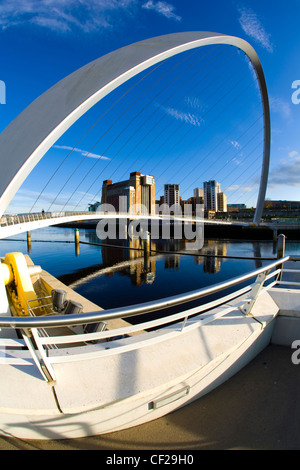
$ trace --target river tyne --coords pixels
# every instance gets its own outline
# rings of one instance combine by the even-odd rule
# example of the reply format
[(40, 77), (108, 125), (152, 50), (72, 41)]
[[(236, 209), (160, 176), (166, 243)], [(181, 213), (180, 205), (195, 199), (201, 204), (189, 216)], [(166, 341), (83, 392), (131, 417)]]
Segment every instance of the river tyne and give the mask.
[[(74, 228), (58, 227), (49, 227), (31, 232), (31, 246), (28, 246), (26, 234), (22, 234), (0, 241), (0, 257), (6, 253), (19, 251), (30, 256), (33, 262), (47, 271), (84, 297), (105, 309), (136, 304), (183, 293), (209, 286), (257, 269), (269, 263), (276, 258), (276, 244), (271, 240), (241, 240), (205, 239), (202, 250), (192, 252), (187, 250), (185, 240), (151, 240), (151, 256), (146, 259), (140, 245), (140, 240), (99, 240), (94, 228), (80, 228), (80, 244), (76, 246), (74, 239)], [(300, 240), (286, 240), (286, 255), (300, 255)]]

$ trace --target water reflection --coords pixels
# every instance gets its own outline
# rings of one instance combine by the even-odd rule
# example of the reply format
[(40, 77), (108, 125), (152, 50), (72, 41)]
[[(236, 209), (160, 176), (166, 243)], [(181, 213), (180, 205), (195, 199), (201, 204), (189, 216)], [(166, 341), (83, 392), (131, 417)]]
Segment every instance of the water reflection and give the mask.
[[(193, 260), (196, 265), (203, 265), (203, 272), (214, 274), (220, 271), (223, 257), (227, 255), (227, 242), (223, 241), (210, 240), (206, 240), (202, 249), (193, 251), (186, 250), (187, 242), (191, 245), (190, 241), (182, 239), (158, 240), (151, 240), (150, 246), (151, 256), (147, 256), (143, 249), (142, 239), (138, 237), (132, 239), (122, 240), (109, 240), (101, 243), (92, 231), (85, 233), (85, 242), (99, 244), (101, 249), (103, 264), (105, 267), (110, 266), (114, 267), (119, 263), (123, 261), (136, 260), (136, 262), (122, 268), (122, 274), (130, 277), (133, 285), (139, 286), (144, 283), (151, 284), (155, 281), (156, 263), (159, 254), (164, 254), (164, 268), (168, 270), (179, 271), (181, 256), (185, 254), (193, 255)], [(106, 273), (107, 276), (113, 276), (113, 269), (111, 273)]]
[[(273, 241), (239, 241), (216, 239), (206, 239), (201, 250), (191, 250), (191, 241), (181, 240), (151, 240), (151, 254), (145, 257), (142, 241), (138, 238), (123, 240), (99, 240), (94, 229), (80, 229), (80, 242), (76, 247), (73, 228), (52, 227), (32, 232), (30, 250), (27, 246), (27, 252), (34, 262), (88, 299), (104, 308), (110, 308), (142, 302), (179, 294), (211, 285), (264, 266), (274, 255)], [(26, 253), (26, 233), (13, 240), (0, 240), (1, 257), (7, 252), (18, 251)], [(299, 243), (286, 244), (287, 252), (299, 253)]]
[[(241, 257), (246, 256), (245, 247), (248, 252), (249, 260), (243, 260), (238, 262), (234, 259), (228, 259), (227, 255), (230, 250), (230, 242), (223, 240), (206, 240), (201, 250), (191, 250), (190, 241), (173, 239), (167, 240), (151, 240), (151, 254), (147, 255), (143, 249), (143, 241), (139, 238), (120, 240), (106, 240), (101, 242), (93, 232), (86, 232), (82, 234), (81, 240), (91, 246), (96, 246), (101, 251), (102, 259), (102, 264), (78, 270), (60, 279), (78, 292), (104, 308), (110, 308), (138, 303), (186, 292), (213, 284), (262, 266), (263, 260), (253, 260), (252, 256), (260, 256), (260, 249), (255, 242), (246, 244), (242, 249)], [(238, 249), (234, 251), (231, 255), (238, 255)]]
[[(103, 261), (102, 266), (97, 265), (92, 277), (103, 275), (109, 278), (113, 278), (116, 273), (120, 276), (125, 276), (129, 278), (133, 286), (140, 286), (144, 284), (153, 284), (156, 279), (157, 267), (157, 263), (161, 264), (163, 259), (163, 264), (164, 270), (180, 273), (180, 264), (185, 256), (189, 256), (189, 264), (193, 264), (199, 267), (202, 265), (202, 271), (206, 274), (216, 274), (220, 272), (223, 264), (226, 260), (228, 249), (228, 241), (220, 240), (205, 240), (204, 244), (201, 250), (190, 251), (191, 243), (186, 240), (176, 240), (172, 239), (168, 240), (151, 240), (151, 255), (149, 256), (144, 252), (141, 238), (136, 238), (124, 240), (108, 240), (101, 242), (93, 231), (83, 233), (84, 242), (97, 245), (101, 251)], [(80, 270), (67, 277), (70, 281), (72, 277), (72, 287), (78, 287), (81, 282), (86, 282), (86, 278), (81, 270)], [(253, 247), (252, 252), (255, 257), (261, 257), (261, 251), (258, 243), (253, 241)], [(255, 267), (257, 268), (262, 266), (262, 261), (254, 259)], [(87, 272), (88, 279), (90, 279), (91, 272)], [(189, 250), (186, 249), (188, 242)], [(181, 271), (186, 271), (183, 267)]]

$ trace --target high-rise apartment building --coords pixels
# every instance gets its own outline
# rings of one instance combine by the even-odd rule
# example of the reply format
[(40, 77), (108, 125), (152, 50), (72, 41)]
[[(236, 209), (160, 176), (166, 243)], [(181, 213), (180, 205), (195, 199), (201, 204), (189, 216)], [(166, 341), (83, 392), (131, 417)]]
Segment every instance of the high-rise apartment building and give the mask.
[(143, 175), (139, 172), (131, 172), (129, 180), (114, 183), (110, 180), (103, 181), (102, 190), (102, 204), (111, 204), (117, 212), (133, 212), (133, 208), (135, 208), (135, 213), (140, 214), (155, 214), (155, 180), (153, 175)]
[(221, 191), (220, 189), (220, 185), (217, 181), (213, 180), (209, 181), (206, 181), (202, 184), (204, 184), (204, 206), (205, 210), (212, 210), (217, 212), (218, 210), (218, 195)]
[(227, 197), (225, 193), (221, 192), (217, 194), (218, 202), (218, 211), (221, 212), (227, 212)]
[(175, 204), (180, 204), (179, 188), (179, 184), (165, 184), (164, 187), (164, 203), (168, 205), (168, 206), (172, 206)]
[(204, 189), (202, 188), (196, 188), (193, 190), (194, 196), (194, 197), (196, 204), (203, 204), (204, 202)]
[(195, 198), (199, 198), (204, 197), (204, 190), (201, 188), (198, 187), (193, 190), (193, 194)]

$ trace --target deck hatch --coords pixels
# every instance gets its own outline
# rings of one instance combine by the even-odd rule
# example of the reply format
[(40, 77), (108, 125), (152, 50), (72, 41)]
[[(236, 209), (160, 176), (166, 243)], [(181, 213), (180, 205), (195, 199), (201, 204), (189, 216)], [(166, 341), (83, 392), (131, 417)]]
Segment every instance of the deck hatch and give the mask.
[(169, 394), (155, 400), (149, 403), (149, 409), (157, 409), (161, 407), (171, 403), (179, 399), (184, 397), (189, 394), (190, 388), (189, 386), (185, 386), (185, 387), (181, 389)]

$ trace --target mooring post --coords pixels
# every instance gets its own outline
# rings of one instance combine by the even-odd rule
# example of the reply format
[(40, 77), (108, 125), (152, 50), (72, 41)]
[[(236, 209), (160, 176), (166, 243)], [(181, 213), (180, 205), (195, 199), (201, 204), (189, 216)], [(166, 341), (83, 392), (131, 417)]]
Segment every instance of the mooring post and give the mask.
[(31, 233), (29, 230), (27, 233), (27, 248), (29, 253), (31, 253)]
[(285, 253), (285, 241), (286, 237), (284, 234), (280, 234), (281, 235), (278, 235), (277, 253), (277, 259), (283, 258)]
[(80, 253), (79, 236), (80, 236), (79, 231), (79, 230), (77, 227), (75, 230), (75, 253), (77, 257)]
[(145, 256), (149, 256), (150, 254), (150, 233), (149, 231), (145, 231), (142, 236), (143, 240), (143, 244), (144, 254)]
[(150, 232), (146, 231), (144, 231), (142, 236), (143, 241), (144, 259), (144, 271), (147, 272), (149, 271), (150, 253), (150, 247), (151, 243), (150, 238)]

